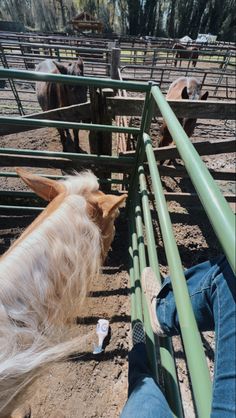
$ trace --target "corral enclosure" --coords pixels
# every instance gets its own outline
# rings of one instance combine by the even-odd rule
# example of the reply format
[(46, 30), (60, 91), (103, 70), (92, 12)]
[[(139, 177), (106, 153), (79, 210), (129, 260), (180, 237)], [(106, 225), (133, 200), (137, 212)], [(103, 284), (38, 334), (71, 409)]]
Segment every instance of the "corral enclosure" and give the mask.
[[(85, 76), (103, 77), (112, 76), (112, 49), (121, 48), (120, 59), (120, 72), (123, 80), (140, 80), (144, 81), (153, 80), (159, 84), (164, 93), (172, 81), (180, 76), (195, 76), (199, 78), (205, 88), (209, 90), (211, 98), (228, 99), (235, 99), (235, 85), (234, 81), (235, 61), (235, 47), (229, 44), (221, 43), (214, 45), (195, 44), (199, 51), (196, 68), (192, 68), (192, 60), (185, 59), (178, 61), (178, 68), (174, 67), (174, 62), (176, 50), (171, 49), (176, 42), (167, 40), (153, 41), (144, 41), (137, 39), (130, 41), (121, 39), (117, 40), (111, 39), (65, 37), (21, 34), (21, 35), (7, 33), (1, 33), (1, 62), (4, 67), (33, 70), (40, 61), (49, 58), (66, 62), (80, 55), (85, 63)], [(27, 114), (40, 109), (34, 94), (34, 84), (25, 82), (4, 90), (9, 94), (2, 96), (4, 100), (4, 113), (11, 113), (18, 101), (20, 114)]]
[[(235, 201), (234, 151), (235, 147), (234, 128), (235, 70), (235, 49), (230, 45), (224, 44), (200, 46), (197, 64), (194, 69), (191, 60), (184, 59), (174, 67), (175, 53), (173, 43), (166, 40), (156, 41), (93, 39), (58, 37), (54, 36), (5, 34), (1, 33), (1, 60), (4, 68), (33, 71), (37, 63), (47, 58), (65, 62), (81, 56), (84, 60), (86, 77), (104, 79), (109, 78), (137, 82), (154, 81), (165, 94), (172, 81), (181, 76), (195, 76), (201, 81), (203, 91), (209, 90), (209, 100), (205, 103), (170, 103), (178, 116), (199, 117), (192, 140), (229, 203), (234, 209)], [(84, 353), (74, 360), (55, 366), (34, 387), (29, 396), (33, 417), (49, 416), (56, 407), (61, 408), (66, 417), (118, 417), (126, 399), (127, 387), (127, 355), (130, 342), (130, 292), (129, 276), (130, 262), (128, 250), (135, 251), (135, 242), (128, 248), (129, 235), (127, 231), (126, 213), (123, 211), (117, 225), (117, 234), (99, 283), (94, 283), (82, 317), (78, 319), (78, 332), (88, 336)], [(109, 124), (120, 127), (117, 132), (110, 133), (107, 140), (112, 140), (112, 154), (114, 158), (102, 157), (98, 160), (85, 154), (77, 159), (75, 154), (60, 154), (61, 146), (56, 129), (39, 124), (37, 131), (31, 126), (16, 126), (15, 118), (11, 125), (5, 120), (0, 128), (1, 140), (1, 252), (5, 251), (25, 226), (29, 224), (43, 203), (27, 191), (9, 168), (19, 165), (34, 167), (32, 171), (57, 176), (61, 176), (61, 169), (100, 168), (105, 178), (108, 171), (113, 192), (120, 193), (136, 184), (132, 178), (133, 170), (131, 160), (137, 155), (136, 138), (144, 128), (141, 122), (145, 92), (120, 86), (107, 86), (101, 83), (90, 87), (88, 102), (79, 108), (81, 119), (89, 113), (92, 123)], [(158, 149), (160, 133), (161, 113), (156, 107), (150, 130), (157, 162), (176, 157), (178, 162), (173, 166), (159, 165), (163, 188), (183, 266), (188, 267), (217, 254), (222, 251), (177, 151), (175, 146)], [(34, 119), (70, 120), (70, 110), (50, 111), (43, 115), (36, 100), (34, 79), (20, 79), (10, 75), (2, 86), (0, 102), (1, 116), (27, 115)], [(196, 416), (188, 387), (188, 375), (183, 357), (180, 339), (175, 338), (174, 345), (183, 402), (186, 418)], [(99, 316), (111, 320), (111, 338), (102, 356), (98, 359), (91, 354), (96, 337), (95, 326)], [(151, 206), (157, 251), (161, 273), (169, 273), (159, 223)], [(214, 336), (207, 332), (202, 338), (209, 365), (213, 369)], [(85, 151), (89, 153), (88, 126), (81, 131), (80, 142)], [(99, 116), (95, 114), (102, 102), (107, 112)], [(146, 246), (148, 238), (144, 236), (144, 242)]]

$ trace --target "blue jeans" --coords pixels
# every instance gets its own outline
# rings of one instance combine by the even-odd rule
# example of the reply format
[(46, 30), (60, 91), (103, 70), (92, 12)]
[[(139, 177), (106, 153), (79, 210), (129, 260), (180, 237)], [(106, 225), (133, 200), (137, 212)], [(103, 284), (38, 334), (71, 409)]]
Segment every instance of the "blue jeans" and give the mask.
[[(236, 279), (225, 257), (221, 256), (217, 260), (205, 262), (193, 267), (185, 272), (189, 292), (196, 320), (200, 331), (215, 330), (216, 347), (213, 390), (213, 396), (211, 418), (236, 418), (236, 389), (235, 385), (236, 379), (236, 311), (235, 307), (236, 293)], [(129, 357), (129, 397), (120, 418), (164, 418), (173, 416), (160, 388), (153, 379), (147, 364), (145, 349), (143, 344), (139, 344), (131, 350)], [(157, 315), (162, 328), (169, 337), (180, 333), (178, 318), (170, 278), (164, 280), (162, 289), (157, 298)]]

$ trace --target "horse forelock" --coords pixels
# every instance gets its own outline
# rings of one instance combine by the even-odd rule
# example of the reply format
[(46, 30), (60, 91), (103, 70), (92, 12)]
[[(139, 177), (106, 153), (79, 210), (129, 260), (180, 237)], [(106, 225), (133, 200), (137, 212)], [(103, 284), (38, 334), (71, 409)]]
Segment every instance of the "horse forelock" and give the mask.
[(180, 77), (172, 82), (168, 90), (167, 94), (167, 98), (171, 98), (171, 94), (174, 89), (176, 90), (179, 86), (179, 95), (181, 98), (181, 93), (184, 87), (187, 87), (187, 91), (190, 97), (190, 99), (198, 99), (200, 95), (201, 89), (201, 83), (194, 77), (186, 77), (182, 76), (184, 77)]
[(81, 173), (76, 173), (72, 176), (67, 176), (66, 175), (65, 180), (61, 180), (66, 188), (68, 194), (78, 194), (85, 195), (98, 191), (99, 187), (98, 180), (96, 176), (90, 171), (89, 170)]
[(187, 77), (183, 77), (185, 76), (181, 77), (180, 77), (172, 82), (167, 92), (167, 98), (171, 98), (171, 96), (169, 96), (175, 87), (179, 85), (182, 91), (182, 87), (184, 87), (185, 86), (187, 82), (186, 81)]
[(201, 83), (194, 77), (187, 77), (187, 90), (191, 100), (198, 100), (200, 96), (201, 88)]

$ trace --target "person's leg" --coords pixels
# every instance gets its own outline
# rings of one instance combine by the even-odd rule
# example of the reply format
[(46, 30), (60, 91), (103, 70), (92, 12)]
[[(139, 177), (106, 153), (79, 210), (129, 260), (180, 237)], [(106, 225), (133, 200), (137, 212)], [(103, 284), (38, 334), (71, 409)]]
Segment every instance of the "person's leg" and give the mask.
[(161, 390), (152, 377), (147, 358), (145, 342), (140, 342), (135, 344), (129, 354), (129, 364), (128, 379), (129, 383), (128, 394), (128, 399), (120, 416), (120, 418), (170, 418), (173, 416)]
[[(227, 418), (235, 417), (235, 394), (236, 368), (235, 359), (236, 337), (236, 311), (235, 307), (236, 293), (236, 279), (225, 257), (223, 256), (212, 262), (208, 261), (193, 267), (185, 272), (188, 287), (193, 309), (198, 325), (200, 331), (212, 330), (215, 329), (216, 347), (213, 392), (212, 417)], [(178, 334), (180, 331), (178, 318), (170, 280), (167, 278), (164, 283), (162, 288), (157, 297), (156, 308), (156, 313), (162, 330), (166, 335), (171, 336)]]

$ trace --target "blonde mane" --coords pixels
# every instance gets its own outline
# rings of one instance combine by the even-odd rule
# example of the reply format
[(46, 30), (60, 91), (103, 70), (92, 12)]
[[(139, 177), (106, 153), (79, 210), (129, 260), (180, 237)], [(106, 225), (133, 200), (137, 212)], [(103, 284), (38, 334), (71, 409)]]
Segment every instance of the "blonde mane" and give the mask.
[(16, 396), (42, 369), (52, 361), (57, 361), (77, 351), (81, 344), (81, 337), (71, 338), (69, 328), (64, 325), (73, 318), (79, 305), (84, 299), (91, 279), (98, 275), (101, 264), (101, 232), (98, 226), (89, 218), (86, 208), (86, 195), (99, 189), (96, 177), (90, 172), (67, 178), (63, 183), (67, 189), (62, 201), (57, 208), (39, 223), (22, 239), (12, 247), (0, 261), (0, 402), (0, 417), (8, 416), (12, 409), (12, 399), (15, 403)]

